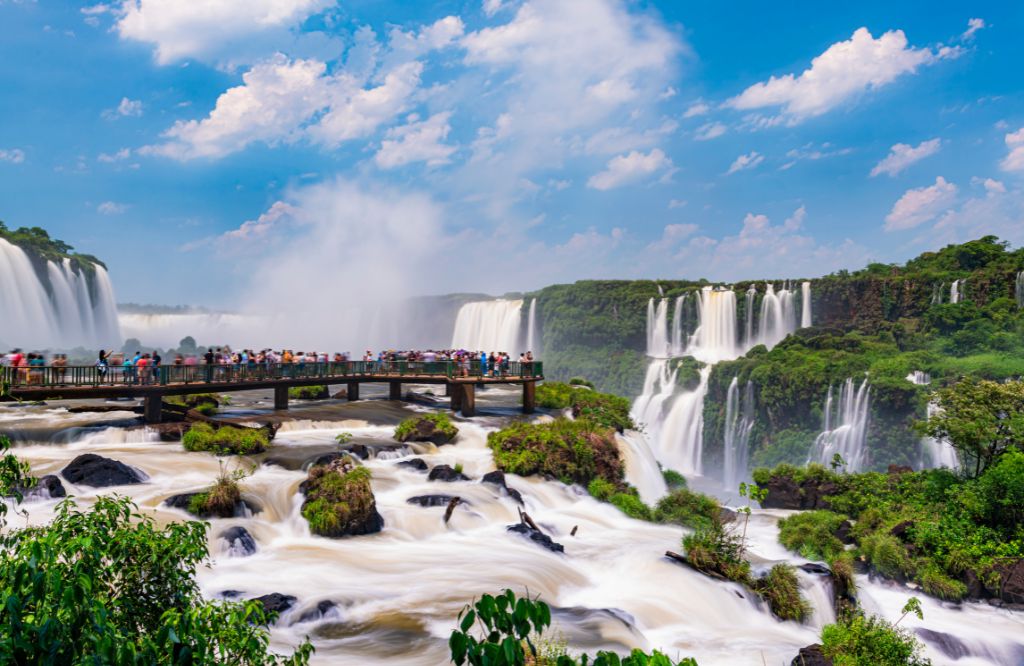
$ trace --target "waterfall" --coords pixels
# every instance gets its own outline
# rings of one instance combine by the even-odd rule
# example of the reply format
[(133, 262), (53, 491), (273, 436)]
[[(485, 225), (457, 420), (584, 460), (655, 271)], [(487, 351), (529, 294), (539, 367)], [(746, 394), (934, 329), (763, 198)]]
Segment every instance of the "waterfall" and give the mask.
[(656, 302), (653, 298), (648, 301), (647, 320), (647, 355), (653, 358), (665, 358), (671, 355), (668, 341), (667, 318), (668, 299), (662, 297)]
[[(930, 437), (923, 437), (921, 441), (921, 460), (920, 465), (921, 469), (945, 467), (954, 470), (959, 469), (959, 460), (956, 450), (948, 440), (940, 440)], [(930, 401), (927, 405), (927, 417), (930, 418), (942, 410), (937, 403)]]
[(660, 499), (667, 494), (667, 487), (660, 469), (645, 437), (637, 431), (630, 430), (621, 435), (616, 434), (616, 439), (624, 461), (626, 480), (638, 490), (640, 498), (643, 502), (653, 506)]
[(1024, 308), (1024, 270), (1017, 273), (1015, 285), (1015, 295), (1018, 308)]
[(797, 329), (792, 291), (785, 287), (776, 294), (773, 284), (768, 283), (762, 300), (759, 323), (758, 343), (766, 345), (770, 349), (792, 332)]
[(754, 336), (754, 306), (757, 292), (755, 287), (752, 283), (745, 295), (745, 327), (744, 346), (749, 349), (755, 345)]
[(740, 352), (737, 336), (737, 305), (735, 293), (731, 290), (706, 286), (698, 294), (698, 305), (699, 325), (691, 339), (686, 353), (704, 362), (711, 363), (736, 358)]
[(933, 285), (931, 301), (930, 301), (932, 305), (939, 304), (943, 303), (943, 295), (945, 288), (945, 282)]
[(536, 298), (532, 298), (530, 304), (528, 315), (526, 350), (532, 352), (535, 359), (539, 357), (539, 349), (535, 349), (536, 345)]
[(918, 370), (910, 372), (905, 379), (916, 385), (925, 385), (930, 384), (931, 380), (930, 376), (928, 373)]
[(27, 253), (4, 239), (0, 239), (0, 309), (4, 314), (4, 322), (0, 334), (0, 342), (8, 346), (22, 346), (30, 349), (111, 346), (120, 346), (121, 340), (112, 286), (107, 272), (102, 266), (94, 265), (92, 276), (74, 268), (69, 258), (60, 262), (46, 261), (38, 274)]
[(681, 356), (684, 352), (686, 345), (686, 332), (683, 325), (684, 313), (684, 307), (688, 296), (685, 294), (678, 297), (675, 302), (672, 325), (671, 348), (673, 356)]
[(724, 464), (723, 475), (724, 487), (729, 490), (735, 489), (740, 481), (745, 479), (748, 471), (749, 441), (754, 422), (754, 395), (752, 382), (746, 382), (743, 395), (741, 400), (738, 378), (734, 377), (730, 384), (727, 396), (724, 447)]
[(867, 378), (855, 389), (853, 378), (849, 378), (843, 383), (838, 402), (834, 404), (832, 387), (830, 385), (825, 404), (823, 430), (816, 439), (811, 460), (829, 466), (835, 454), (839, 454), (845, 462), (844, 472), (858, 472), (863, 470), (866, 462), (867, 452), (866, 448), (870, 398), (870, 388)]
[(812, 326), (811, 282), (805, 280), (801, 285), (801, 304), (802, 308), (801, 321), (801, 328), (806, 328)]
[(635, 422), (644, 426), (647, 434), (651, 441), (657, 441), (665, 415), (665, 403), (675, 394), (677, 372), (671, 369), (668, 359), (652, 359), (647, 369), (642, 393), (635, 401), (631, 409), (631, 416)]
[(956, 304), (960, 303), (963, 296), (963, 289), (966, 282), (966, 278), (961, 280), (954, 280), (950, 288), (950, 304)]
[(465, 303), (460, 309), (457, 316), (452, 338), (451, 347), (477, 351), (502, 351), (514, 353), (519, 344), (522, 300), (498, 300)]
[(709, 363), (700, 370), (700, 382), (697, 388), (692, 391), (680, 394), (673, 401), (655, 442), (653, 449), (658, 459), (668, 467), (686, 475), (702, 475), (703, 425), (703, 410), (708, 381), (712, 367)]

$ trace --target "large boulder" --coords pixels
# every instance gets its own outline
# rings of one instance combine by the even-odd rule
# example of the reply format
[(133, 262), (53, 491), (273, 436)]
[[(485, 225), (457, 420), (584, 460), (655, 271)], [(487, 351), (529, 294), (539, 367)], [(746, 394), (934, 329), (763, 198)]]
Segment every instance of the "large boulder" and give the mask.
[(791, 662), (791, 666), (833, 666), (832, 660), (826, 657), (820, 644), (813, 644), (800, 649), (798, 654)]
[(306, 480), (299, 489), (306, 495), (302, 507), (302, 515), (308, 522), (311, 530), (314, 534), (333, 538), (376, 533), (382, 530), (384, 521), (377, 509), (370, 482), (371, 474), (367, 468), (356, 465), (352, 458), (344, 457), (333, 461), (326, 465), (317, 465), (312, 467)]
[(763, 508), (807, 510), (830, 509), (828, 498), (839, 491), (836, 485), (828, 479), (806, 478), (798, 482), (789, 476), (773, 475), (761, 486), (767, 489), (767, 497), (761, 504)]
[(458, 433), (458, 429), (444, 412), (422, 414), (404, 420), (396, 427), (394, 435), (395, 439), (400, 442), (431, 442), (438, 446), (449, 443)]
[(147, 477), (139, 471), (121, 462), (94, 454), (88, 453), (77, 457), (61, 471), (62, 476), (72, 484), (94, 487), (108, 487), (112, 486), (136, 484), (144, 482)]
[(428, 471), (428, 464), (420, 458), (412, 458), (412, 459), (401, 461), (396, 464), (399, 466), (406, 467), (418, 471)]
[(211, 498), (212, 493), (208, 491), (175, 494), (164, 501), (165, 505), (183, 510), (203, 519), (243, 517), (247, 513), (258, 513), (259, 507), (252, 506), (237, 496), (226, 496), (216, 495)]
[(1000, 587), (998, 593), (998, 597), (1004, 602), (1014, 604), (1024, 604), (1024, 558), (1011, 564), (998, 565), (995, 570), (999, 573)]
[(252, 599), (261, 604), (266, 612), (283, 613), (293, 606), (297, 600), (296, 597), (275, 592)]
[(30, 487), (19, 487), (18, 492), (22, 495), (23, 501), (41, 501), (49, 499), (61, 498), (66, 497), (67, 493), (61, 481), (57, 476), (50, 474), (36, 479), (35, 484)]
[(456, 496), (441, 494), (435, 494), (433, 495), (424, 495), (411, 497), (407, 499), (407, 503), (417, 505), (423, 507), (435, 507), (448, 506), (451, 501), (457, 498)]

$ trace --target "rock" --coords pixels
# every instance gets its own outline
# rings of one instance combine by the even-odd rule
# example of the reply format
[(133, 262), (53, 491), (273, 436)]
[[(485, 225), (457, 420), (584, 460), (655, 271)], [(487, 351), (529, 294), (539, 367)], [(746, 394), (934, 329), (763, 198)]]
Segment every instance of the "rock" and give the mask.
[[(438, 446), (449, 443), (458, 434), (458, 429), (444, 418), (447, 426), (442, 425), (426, 415), (412, 417), (411, 427), (404, 430), (402, 434), (395, 438), (401, 442), (431, 442)], [(400, 427), (404, 429), (409, 420), (402, 423)]]
[(737, 517), (737, 512), (726, 507), (720, 507), (718, 512), (719, 522), (724, 525), (734, 522)]
[(909, 530), (913, 528), (915, 522), (907, 520), (909, 521), (903, 521), (897, 524), (890, 530), (890, 534), (901, 541), (906, 542), (908, 541), (907, 534)]
[(509, 497), (521, 505), (524, 503), (520, 492), (515, 489), (508, 486), (503, 472), (499, 470), (495, 470), (484, 475), (480, 483), (490, 483), (496, 485), (505, 490)]
[(831, 576), (832, 574), (831, 570), (826, 566), (818, 563), (808, 562), (800, 565), (797, 567), (808, 573), (816, 575), (824, 575)]
[(89, 453), (80, 455), (61, 471), (65, 479), (74, 484), (95, 487), (107, 487), (142, 483), (147, 477), (137, 470), (121, 462)]
[(377, 509), (370, 482), (371, 475), (367, 468), (358, 466), (351, 457), (345, 456), (325, 465), (317, 465), (312, 467), (306, 480), (299, 486), (305, 497), (302, 507), (302, 515), (308, 521), (312, 532), (320, 536), (335, 538), (376, 533), (383, 529), (384, 521)]
[(337, 606), (335, 602), (328, 600), (322, 600), (313, 608), (303, 613), (299, 618), (298, 622), (308, 622), (320, 620), (322, 618), (331, 610)]
[(428, 476), (428, 480), (433, 481), (453, 482), (456, 481), (468, 481), (469, 478), (449, 465), (439, 465), (432, 468)]
[(970, 654), (969, 648), (959, 639), (952, 635), (936, 631), (922, 627), (918, 627), (913, 631), (922, 639), (935, 647), (946, 656), (953, 660), (957, 660)]
[(361, 459), (366, 460), (370, 458), (370, 451), (366, 445), (362, 444), (353, 444), (348, 449), (351, 453), (357, 456)]
[(838, 540), (844, 544), (851, 544), (855, 542), (852, 535), (852, 523), (848, 520), (844, 520), (835, 531), (833, 534)]
[[(227, 511), (220, 513), (213, 511), (205, 511), (198, 514), (192, 513), (201, 519), (216, 518), (224, 518), (245, 517), (247, 510), (249, 514), (259, 513), (262, 508), (245, 500), (237, 501), (229, 514)], [(164, 504), (170, 507), (180, 509), (190, 513), (190, 504), (193, 497), (202, 494), (202, 492), (193, 492), (173, 495), (165, 500)]]
[(1002, 601), (1012, 604), (1024, 604), (1024, 558), (1012, 564), (998, 565), (994, 568), (999, 573), (1000, 579), (1000, 588), (998, 596)]
[(252, 599), (261, 603), (265, 611), (272, 612), (280, 614), (292, 607), (298, 599), (296, 597), (275, 592)]
[(219, 538), (228, 542), (228, 555), (234, 557), (242, 557), (254, 554), (257, 550), (257, 546), (255, 541), (251, 534), (244, 527), (238, 526), (233, 526), (223, 531), (219, 534)]
[(61, 481), (57, 476), (50, 474), (37, 479), (35, 485), (29, 488), (19, 488), (19, 492), (22, 496), (24, 501), (41, 501), (49, 499), (60, 498), (66, 497), (67, 493)]
[(800, 649), (798, 654), (791, 662), (791, 666), (833, 666), (832, 660), (826, 657), (820, 644), (813, 644)]
[(828, 497), (838, 490), (833, 482), (827, 480), (813, 479), (805, 479), (800, 483), (787, 476), (772, 476), (764, 486), (768, 491), (766, 499), (761, 504), (763, 508), (806, 510), (826, 509), (830, 508)]
[(420, 471), (427, 471), (428, 467), (425, 461), (419, 458), (411, 458), (413, 459), (401, 461), (397, 463), (399, 466), (408, 467)]
[(553, 552), (564, 552), (564, 546), (554, 541), (547, 535), (537, 530), (535, 530), (523, 523), (507, 526), (507, 531), (524, 535), (537, 544)]
[(416, 496), (407, 499), (407, 503), (418, 505), (422, 507), (434, 507), (447, 506), (456, 496), (440, 494)]
[(971, 569), (965, 569), (961, 574), (960, 579), (965, 585), (967, 592), (966, 594), (968, 598), (977, 599), (983, 599), (987, 597), (985, 587), (975, 571)]

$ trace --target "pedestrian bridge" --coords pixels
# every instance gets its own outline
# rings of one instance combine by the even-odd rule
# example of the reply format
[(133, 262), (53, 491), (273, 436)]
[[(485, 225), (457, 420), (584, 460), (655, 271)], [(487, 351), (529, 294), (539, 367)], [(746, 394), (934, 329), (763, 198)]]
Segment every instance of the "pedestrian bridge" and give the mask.
[(158, 423), (161, 418), (163, 396), (213, 392), (222, 393), (259, 389), (274, 389), (275, 410), (288, 409), (288, 388), (321, 385), (346, 385), (348, 401), (358, 400), (363, 383), (387, 383), (391, 400), (402, 400), (402, 384), (444, 384), (453, 410), (461, 412), (463, 416), (475, 416), (475, 387), (499, 384), (521, 384), (523, 388), (523, 411), (530, 414), (535, 410), (535, 382), (544, 380), (542, 362), (510, 363), (507, 372), (482, 373), (479, 361), (472, 362), (467, 373), (455, 361), (413, 362), (349, 361), (345, 362), (274, 364), (176, 365), (154, 367), (46, 366), (0, 367), (0, 400), (25, 400), (143, 398), (146, 423)]

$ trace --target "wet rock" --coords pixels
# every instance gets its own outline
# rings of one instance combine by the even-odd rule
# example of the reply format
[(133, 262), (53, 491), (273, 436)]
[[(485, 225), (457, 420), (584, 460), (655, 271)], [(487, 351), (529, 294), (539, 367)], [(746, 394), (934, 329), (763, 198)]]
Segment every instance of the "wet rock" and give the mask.
[(855, 542), (852, 535), (852, 523), (848, 520), (844, 520), (835, 531), (833, 534), (838, 540), (844, 544), (851, 544)]
[(997, 596), (1004, 602), (1011, 604), (1024, 604), (1024, 558), (1014, 563), (1003, 565), (997, 565), (995, 568), (1000, 577), (1000, 588)]
[(420, 471), (427, 471), (428, 467), (426, 462), (419, 458), (411, 458), (413, 459), (397, 462), (398, 466), (406, 467)]
[(302, 515), (308, 522), (313, 533), (322, 536), (335, 538), (376, 533), (383, 529), (384, 521), (377, 509), (370, 482), (370, 472), (364, 467), (358, 466), (351, 457), (345, 456), (325, 465), (317, 465), (312, 467), (306, 480), (299, 487), (305, 498), (302, 507)]
[(294, 605), (297, 600), (296, 597), (275, 592), (255, 598), (252, 600), (261, 603), (265, 611), (272, 612), (280, 614), (286, 611)]
[(335, 602), (328, 600), (322, 600), (313, 608), (305, 612), (299, 617), (298, 622), (310, 622), (320, 620), (331, 610), (338, 606)]
[(799, 483), (787, 476), (772, 476), (764, 486), (768, 491), (766, 499), (761, 503), (763, 508), (805, 510), (826, 509), (830, 508), (828, 497), (836, 493), (838, 489), (831, 481), (811, 478), (805, 479)]
[(254, 538), (244, 527), (238, 526), (233, 526), (223, 531), (219, 534), (219, 538), (227, 541), (229, 555), (235, 557), (242, 557), (254, 554), (257, 550), (257, 545)]
[(733, 510), (726, 507), (720, 507), (718, 515), (720, 523), (724, 525), (731, 523), (735, 521), (737, 517), (737, 512)]
[(968, 598), (977, 599), (981, 599), (985, 598), (985, 587), (975, 571), (970, 569), (965, 569), (961, 574), (960, 579), (964, 584), (967, 590), (966, 594)]
[(914, 525), (914, 521), (903, 521), (895, 525), (890, 531), (891, 535), (904, 542), (908, 541), (907, 535), (908, 531), (912, 529)]
[(231, 509), (215, 510), (206, 510), (198, 513), (192, 512), (190, 508), (193, 498), (204, 493), (200, 492), (192, 492), (173, 495), (163, 502), (167, 506), (183, 510), (203, 519), (216, 518), (229, 518), (242, 517), (261, 512), (261, 507), (246, 500), (237, 501)]
[(67, 493), (59, 477), (51, 474), (38, 478), (34, 486), (26, 488), (24, 487), (18, 489), (23, 498), (23, 501), (41, 501), (49, 499), (60, 498), (66, 497)]
[(833, 666), (832, 660), (826, 657), (820, 644), (813, 644), (800, 649), (798, 654), (791, 662), (791, 666)]
[(410, 497), (406, 501), (410, 504), (418, 505), (422, 507), (434, 507), (447, 506), (456, 496), (440, 494), (426, 495)]
[(468, 481), (469, 478), (449, 465), (439, 465), (432, 468), (428, 476), (428, 480), (433, 481), (453, 482), (458, 481)]
[(370, 449), (366, 445), (362, 444), (352, 444), (348, 449), (351, 453), (355, 455), (361, 459), (366, 460), (370, 458)]
[(918, 627), (914, 631), (919, 637), (937, 649), (950, 659), (957, 660), (970, 654), (969, 648), (959, 639), (952, 635), (936, 631), (922, 627)]
[(818, 563), (808, 562), (800, 565), (797, 567), (808, 573), (816, 575), (824, 575), (831, 576), (832, 574), (831, 570), (826, 566)]
[(142, 483), (147, 477), (137, 470), (121, 462), (89, 453), (80, 455), (61, 471), (62, 476), (73, 484), (94, 487), (107, 487)]
[(499, 470), (495, 470), (484, 475), (480, 483), (489, 483), (496, 485), (505, 490), (509, 497), (519, 504), (523, 505), (523, 500), (520, 492), (515, 489), (508, 486), (506, 482), (505, 474)]
[(523, 535), (539, 545), (553, 552), (564, 552), (564, 547), (562, 544), (555, 542), (548, 536), (542, 532), (534, 529), (523, 523), (507, 526), (507, 531)]
[(438, 446), (449, 443), (458, 434), (458, 430), (445, 416), (442, 423), (436, 418), (431, 418), (431, 415), (419, 415), (403, 422), (396, 431), (396, 439), (400, 442), (431, 442)]

